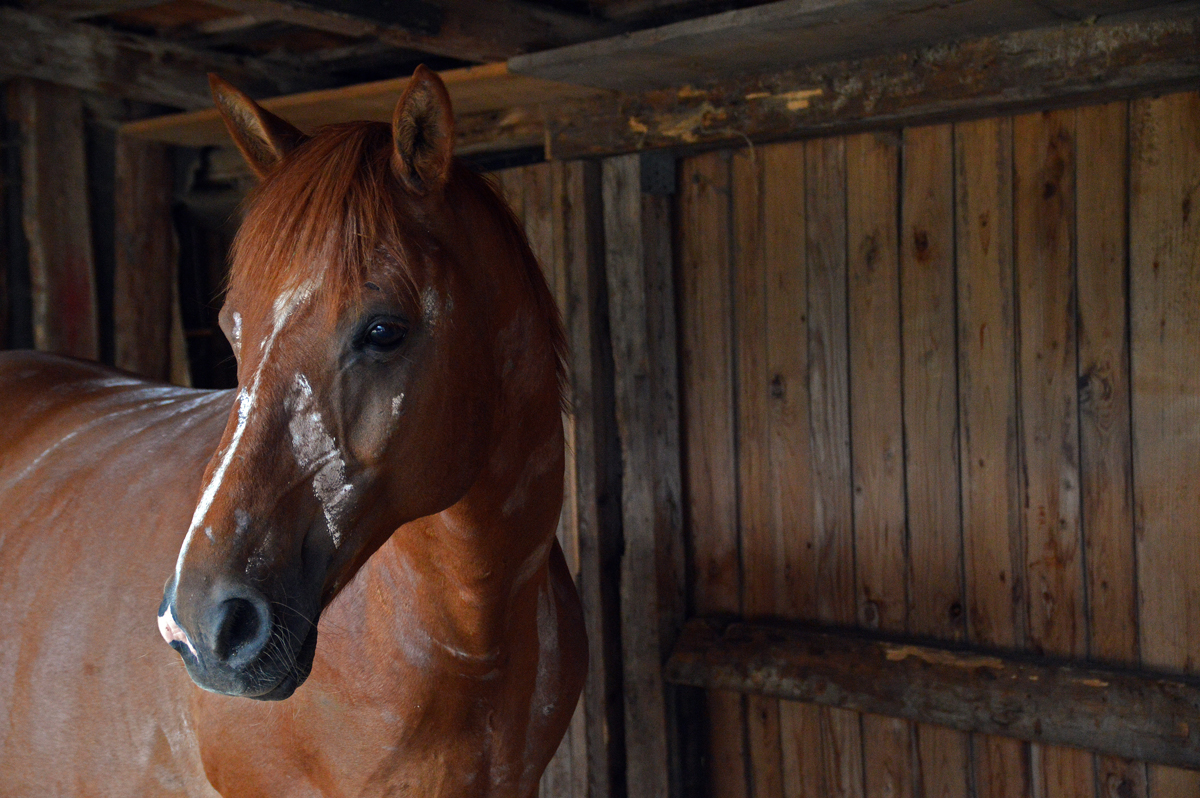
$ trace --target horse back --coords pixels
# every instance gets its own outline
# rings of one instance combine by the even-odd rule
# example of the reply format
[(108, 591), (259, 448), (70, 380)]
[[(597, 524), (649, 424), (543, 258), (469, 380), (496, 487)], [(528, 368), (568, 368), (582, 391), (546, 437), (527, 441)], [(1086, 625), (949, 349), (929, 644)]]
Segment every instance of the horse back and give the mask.
[(161, 645), (154, 621), (163, 576), (170, 572), (196, 498), (205, 464), (218, 444), (232, 400), (232, 394), (190, 390), (152, 383), (91, 363), (35, 353), (0, 353), (0, 604), (0, 794), (208, 794), (187, 720), (188, 679), (178, 657)]

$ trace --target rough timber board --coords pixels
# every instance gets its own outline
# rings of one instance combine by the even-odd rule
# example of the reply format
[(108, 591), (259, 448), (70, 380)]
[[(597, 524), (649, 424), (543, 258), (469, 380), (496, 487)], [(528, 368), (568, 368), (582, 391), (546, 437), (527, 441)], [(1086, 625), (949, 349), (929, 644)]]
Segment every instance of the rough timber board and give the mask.
[[(949, 3), (924, 0), (784, 0), (605, 39), (515, 57), (509, 61), (511, 71), (542, 78), (628, 91), (711, 81), (737, 74), (779, 70), (975, 36), (998, 33), (1079, 18), (1080, 14), (1073, 8), (1032, 0), (961, 0)], [(1162, 0), (1127, 0), (1097, 4), (1087, 15), (1134, 10), (1162, 4)]]
[[(460, 127), (460, 152), (481, 141), (494, 139), (499, 149), (540, 144), (542, 140), (539, 106), (548, 103), (583, 100), (604, 93), (590, 88), (569, 85), (510, 73), (503, 62), (442, 72)], [(405, 77), (333, 89), (276, 97), (260, 102), (265, 107), (307, 131), (324, 124), (358, 120), (390, 121), (396, 104), (408, 81)], [(138, 121), (122, 126), (121, 134), (185, 146), (219, 146), (229, 143), (226, 131), (216, 109), (209, 109)], [(477, 128), (481, 128), (478, 136), (471, 135)]]

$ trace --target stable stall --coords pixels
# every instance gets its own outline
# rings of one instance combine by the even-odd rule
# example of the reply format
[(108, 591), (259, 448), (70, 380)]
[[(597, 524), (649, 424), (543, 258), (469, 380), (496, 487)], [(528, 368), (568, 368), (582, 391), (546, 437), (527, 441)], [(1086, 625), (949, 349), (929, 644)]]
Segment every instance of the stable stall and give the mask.
[[(157, 378), (217, 388), (234, 379), (215, 319), (237, 204), (253, 184), (204, 95), (202, 70), (214, 70), (267, 98), (262, 105), (303, 128), (353, 119), (389, 119), (406, 77), (352, 83), (321, 64), (380, 64), (388, 46), (439, 65), (456, 111), (459, 154), (490, 175), (522, 223), (562, 311), (570, 346), (567, 487), (559, 534), (583, 601), (591, 649), (588, 681), (571, 727), (542, 782), (542, 796), (1180, 796), (1200, 793), (1200, 338), (1200, 3), (1182, 2), (787, 0), (759, 5), (692, 2), (416, 3), (430, 19), (339, 3), (214, 0), (209, 3), (96, 2), (0, 9), (5, 25), (65, 42), (56, 53), (0, 51), (0, 68), (17, 77), (7, 93), (5, 342), (96, 358)], [(213, 53), (212, 40), (266, 21), (340, 39), (288, 61), (245, 32), (241, 56)]]

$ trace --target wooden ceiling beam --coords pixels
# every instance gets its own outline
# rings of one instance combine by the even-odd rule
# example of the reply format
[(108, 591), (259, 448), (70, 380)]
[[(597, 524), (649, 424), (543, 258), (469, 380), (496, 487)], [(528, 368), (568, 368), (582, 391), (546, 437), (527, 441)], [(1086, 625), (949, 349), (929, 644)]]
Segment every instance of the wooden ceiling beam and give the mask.
[(239, 58), (142, 37), (105, 30), (95, 26), (58, 20), (12, 8), (0, 8), (0, 77), (30, 77), (111, 96), (186, 109), (212, 106), (206, 75), (215, 71), (253, 95), (272, 96), (329, 85), (324, 79), (253, 59)]
[(352, 37), (375, 37), (395, 46), (471, 62), (489, 62), (503, 60), (518, 54), (600, 38), (621, 32), (615, 24), (596, 18), (568, 13), (515, 0), (409, 0), (403, 3), (379, 4), (326, 0), (208, 0), (213, 4), (262, 20), (278, 21)]
[(1152, 91), (1200, 86), (1200, 2), (1182, 2), (1151, 12), (982, 37), (800, 67), (677, 84), (670, 88), (605, 95), (583, 102), (546, 106), (547, 153), (554, 158), (588, 157), (664, 147), (702, 147), (730, 141), (765, 141), (1017, 111), (1026, 108), (1100, 101)]

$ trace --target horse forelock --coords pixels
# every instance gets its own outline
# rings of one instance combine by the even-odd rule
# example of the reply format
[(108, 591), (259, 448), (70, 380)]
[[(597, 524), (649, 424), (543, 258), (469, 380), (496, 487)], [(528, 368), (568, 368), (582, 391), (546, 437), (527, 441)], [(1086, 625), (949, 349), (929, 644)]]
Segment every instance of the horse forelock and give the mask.
[[(391, 279), (390, 287), (416, 308), (421, 301), (419, 284), (410, 270), (409, 232), (405, 230), (400, 185), (391, 167), (391, 128), (384, 123), (358, 122), (325, 126), (288, 155), (247, 198), (245, 219), (234, 241), (229, 285), (249, 288), (243, 294), (268, 312), (275, 298), (305, 286), (320, 286), (321, 292), (342, 306), (356, 302), (371, 263), (377, 263), (382, 252), (395, 267), (383, 274), (373, 273), (371, 279)], [(475, 204), (493, 217), (507, 251), (498, 255), (518, 263), (552, 351), (561, 400), (566, 409), (566, 340), (559, 310), (519, 222), (491, 182), (455, 163), (446, 191), (453, 205)]]
[(285, 158), (247, 197), (244, 219), (232, 246), (229, 286), (239, 288), (242, 301), (261, 304), (260, 310), (267, 313), (277, 297), (302, 286), (320, 286), (322, 294), (340, 304), (354, 301), (379, 250), (384, 250), (401, 265), (386, 275), (396, 281), (394, 287), (406, 300), (417, 301), (417, 288), (408, 269), (395, 186), (389, 165), (390, 128), (380, 123), (351, 123), (324, 127)]

